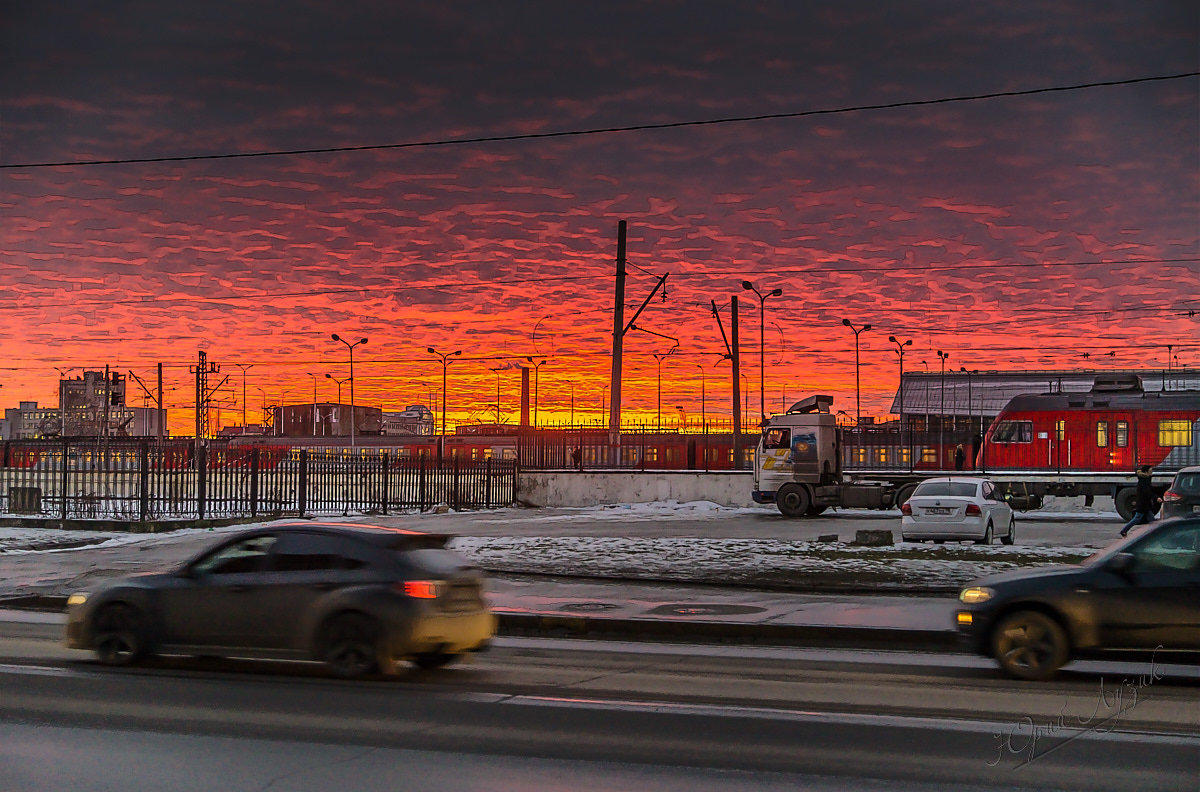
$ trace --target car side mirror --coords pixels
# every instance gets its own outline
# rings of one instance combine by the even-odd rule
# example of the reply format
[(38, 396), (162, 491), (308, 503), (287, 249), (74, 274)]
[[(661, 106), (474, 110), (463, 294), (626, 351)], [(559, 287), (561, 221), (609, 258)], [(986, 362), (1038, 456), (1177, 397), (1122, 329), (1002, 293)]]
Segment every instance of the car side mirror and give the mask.
[(1129, 573), (1133, 568), (1136, 560), (1134, 554), (1123, 552), (1115, 555), (1110, 558), (1105, 562), (1104, 567), (1108, 571), (1123, 575)]

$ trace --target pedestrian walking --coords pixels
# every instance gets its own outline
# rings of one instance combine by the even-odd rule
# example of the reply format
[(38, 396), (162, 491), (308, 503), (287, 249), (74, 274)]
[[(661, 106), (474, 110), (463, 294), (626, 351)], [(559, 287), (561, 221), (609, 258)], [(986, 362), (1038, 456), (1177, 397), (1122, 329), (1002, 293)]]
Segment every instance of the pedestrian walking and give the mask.
[(1123, 538), (1131, 528), (1153, 521), (1153, 513), (1157, 504), (1162, 499), (1157, 497), (1152, 485), (1152, 469), (1150, 465), (1142, 465), (1137, 472), (1137, 481), (1134, 512), (1133, 516), (1119, 532)]

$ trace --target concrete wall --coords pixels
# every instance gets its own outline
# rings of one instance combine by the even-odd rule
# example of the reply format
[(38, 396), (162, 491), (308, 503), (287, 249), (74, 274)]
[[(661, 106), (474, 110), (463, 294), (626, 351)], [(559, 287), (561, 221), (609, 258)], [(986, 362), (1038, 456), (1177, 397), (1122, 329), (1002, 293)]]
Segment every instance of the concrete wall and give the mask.
[(751, 471), (706, 472), (574, 471), (522, 471), (519, 476), (518, 495), (521, 502), (538, 507), (583, 507), (614, 503), (643, 503), (674, 500), (679, 502), (710, 501), (721, 505), (742, 507), (754, 505), (751, 496), (753, 481)]

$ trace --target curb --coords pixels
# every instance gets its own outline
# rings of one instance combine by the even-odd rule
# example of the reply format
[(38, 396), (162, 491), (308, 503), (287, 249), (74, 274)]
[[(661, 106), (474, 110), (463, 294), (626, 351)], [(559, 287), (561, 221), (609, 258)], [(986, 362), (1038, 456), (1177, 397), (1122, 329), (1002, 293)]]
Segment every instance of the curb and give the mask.
[[(857, 627), (833, 625), (788, 625), (755, 623), (612, 618), (509, 612), (496, 612), (499, 635), (517, 637), (537, 637), (618, 641), (655, 641), (659, 642), (889, 650), (955, 652), (965, 651), (956, 632), (949, 630), (935, 630)], [(0, 599), (0, 608), (47, 612), (64, 612), (66, 605), (66, 596), (27, 595)]]
[(740, 644), (829, 648), (954, 652), (965, 652), (957, 633), (951, 630), (934, 630), (856, 627), (835, 625), (788, 625), (739, 622), (696, 622), (641, 619), (627, 619), (498, 612), (499, 634), (509, 636), (564, 638), (599, 640), (648, 640), (679, 643)]
[(229, 518), (149, 521), (143, 522), (119, 520), (84, 519), (65, 519), (38, 517), (0, 517), (0, 527), (43, 528), (84, 532), (122, 532), (138, 534), (149, 534), (169, 532), (185, 529), (200, 529), (232, 525), (262, 520), (264, 518)]

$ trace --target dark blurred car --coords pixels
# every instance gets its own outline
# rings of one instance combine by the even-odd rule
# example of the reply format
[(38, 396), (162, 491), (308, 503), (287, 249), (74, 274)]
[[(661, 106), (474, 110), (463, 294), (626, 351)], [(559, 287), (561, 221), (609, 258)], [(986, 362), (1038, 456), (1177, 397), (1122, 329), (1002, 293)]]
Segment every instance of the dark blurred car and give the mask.
[(409, 660), (422, 667), (438, 667), (487, 646), (495, 632), (496, 620), (484, 603), (484, 573), (447, 548), (448, 536), (362, 525), (306, 523), (274, 525), (237, 534), (174, 571), (113, 579), (92, 592), (74, 594), (68, 599), (66, 642), (70, 648), (93, 649), (103, 664), (126, 665), (156, 653), (322, 660), (337, 676), (354, 677), (378, 671), (393, 672), (396, 661)]
[(1160, 516), (1164, 518), (1194, 514), (1200, 514), (1200, 466), (1182, 468), (1176, 475), (1171, 485), (1163, 494)]
[(1076, 565), (1023, 570), (983, 577), (960, 591), (956, 625), (976, 653), (994, 657), (1005, 672), (1020, 679), (1047, 680), (1072, 658), (1118, 651), (1148, 653), (1165, 662), (1173, 653), (1186, 653), (1190, 661), (1200, 652), (1200, 516), (1153, 522)]

